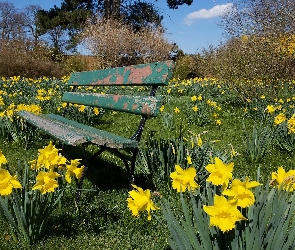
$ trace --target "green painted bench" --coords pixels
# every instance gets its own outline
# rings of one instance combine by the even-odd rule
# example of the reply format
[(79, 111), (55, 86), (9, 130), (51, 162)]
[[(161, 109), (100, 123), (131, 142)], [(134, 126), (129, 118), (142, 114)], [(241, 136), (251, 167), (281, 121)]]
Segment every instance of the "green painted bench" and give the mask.
[[(79, 145), (94, 144), (98, 146), (99, 150), (87, 160), (86, 168), (98, 156), (106, 150), (115, 151), (124, 163), (129, 174), (129, 183), (134, 183), (134, 171), (136, 158), (138, 154), (138, 148), (147, 117), (156, 117), (162, 104), (162, 98), (155, 96), (158, 86), (162, 86), (167, 85), (170, 78), (171, 78), (174, 65), (173, 61), (160, 62), (99, 70), (75, 73), (71, 74), (68, 85), (73, 86), (73, 92), (64, 92), (61, 101), (74, 104), (86, 105), (111, 110), (120, 111), (140, 115), (139, 124), (133, 135), (128, 138), (93, 127), (86, 125), (77, 122), (55, 114), (44, 114), (38, 115), (25, 111), (21, 111), (17, 114), (28, 122), (51, 136), (63, 144), (75, 146)], [(151, 86), (150, 94), (145, 96), (127, 95), (123, 95), (119, 93), (113, 94), (103, 94), (84, 92), (77, 92), (79, 86)], [(119, 149), (127, 149), (131, 154), (131, 158), (130, 167), (127, 160)], [(82, 182), (79, 186), (81, 189)], [(119, 125), (124, 127), (124, 124)]]

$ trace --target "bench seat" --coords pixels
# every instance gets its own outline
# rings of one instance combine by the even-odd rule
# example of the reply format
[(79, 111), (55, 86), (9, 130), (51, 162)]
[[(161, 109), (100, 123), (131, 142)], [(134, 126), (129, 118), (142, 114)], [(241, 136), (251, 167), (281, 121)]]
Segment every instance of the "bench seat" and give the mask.
[(53, 114), (45, 114), (39, 115), (26, 111), (21, 111), (17, 114), (28, 122), (54, 137), (66, 145), (70, 145), (75, 146), (85, 143), (91, 143), (110, 148), (118, 148), (122, 149), (133, 148), (138, 148), (138, 141), (130, 139), (108, 132), (91, 127), (77, 122), (72, 120), (67, 119), (61, 116)]

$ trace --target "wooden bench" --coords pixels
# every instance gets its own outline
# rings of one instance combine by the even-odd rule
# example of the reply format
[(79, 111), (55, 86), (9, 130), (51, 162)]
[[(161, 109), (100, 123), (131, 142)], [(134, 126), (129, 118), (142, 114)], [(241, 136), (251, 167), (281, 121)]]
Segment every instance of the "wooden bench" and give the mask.
[[(64, 92), (62, 98), (63, 102), (101, 108), (103, 109), (119, 111), (140, 115), (141, 117), (139, 124), (135, 132), (128, 138), (77, 122), (55, 114), (45, 114), (37, 115), (27, 111), (21, 111), (17, 114), (28, 122), (51, 136), (63, 144), (75, 146), (79, 145), (96, 144), (100, 149), (88, 159), (86, 159), (85, 170), (94, 159), (106, 150), (114, 150), (124, 163), (128, 172), (130, 184), (134, 182), (134, 172), (136, 159), (138, 152), (138, 148), (147, 117), (156, 117), (162, 104), (162, 98), (155, 96), (158, 86), (162, 86), (167, 85), (172, 73), (174, 65), (173, 61), (160, 62), (99, 70), (75, 73), (71, 74), (70, 78), (67, 84), (73, 86), (73, 92)], [(79, 86), (151, 86), (150, 94), (145, 96), (122, 95), (118, 93), (114, 94), (103, 94), (84, 92), (77, 92)], [(131, 158), (130, 167), (126, 158), (118, 149), (127, 149), (131, 154)], [(78, 187), (82, 187), (82, 180)], [(124, 124), (118, 124), (118, 126), (124, 126)]]

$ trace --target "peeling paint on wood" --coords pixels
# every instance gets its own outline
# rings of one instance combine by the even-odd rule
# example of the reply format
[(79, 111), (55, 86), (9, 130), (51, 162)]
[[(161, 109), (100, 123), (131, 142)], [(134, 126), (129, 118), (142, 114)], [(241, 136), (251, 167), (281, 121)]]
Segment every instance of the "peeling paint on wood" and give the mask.
[(62, 102), (68, 102), (83, 105), (90, 106), (119, 111), (141, 115), (157, 116), (159, 112), (159, 108), (160, 108), (163, 102), (161, 97), (143, 96), (114, 95), (110, 94), (85, 93), (78, 92), (65, 92), (62, 98)]
[(68, 82), (69, 85), (78, 85), (82, 86), (91, 85), (97, 85), (101, 86), (110, 85), (144, 85), (148, 86), (155, 85), (167, 85), (169, 80), (172, 75), (172, 71), (174, 67), (174, 61), (166, 61), (162, 62), (135, 65), (123, 67), (91, 71), (75, 73), (72, 74)]

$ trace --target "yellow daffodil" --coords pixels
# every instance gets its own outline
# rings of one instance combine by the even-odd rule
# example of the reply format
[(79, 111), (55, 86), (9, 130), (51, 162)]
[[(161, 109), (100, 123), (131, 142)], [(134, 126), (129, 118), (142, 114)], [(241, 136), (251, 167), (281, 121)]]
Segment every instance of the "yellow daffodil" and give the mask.
[(175, 113), (180, 113), (180, 109), (177, 107), (175, 107), (174, 110)]
[(177, 190), (177, 192), (184, 192), (187, 190), (185, 189), (192, 190), (193, 192), (194, 189), (199, 187), (199, 186), (195, 181), (196, 173), (196, 169), (193, 167), (187, 168), (189, 169), (183, 170), (179, 165), (175, 165), (175, 171), (170, 174), (170, 176), (172, 179), (172, 188)]
[(71, 177), (73, 176), (79, 179), (81, 178), (83, 174), (84, 166), (82, 166), (79, 168), (77, 167), (81, 164), (80, 163), (79, 161), (82, 159), (74, 159), (76, 160), (71, 160), (71, 164), (70, 165), (66, 165), (67, 171), (65, 175), (65, 178), (68, 183), (72, 182), (71, 181)]
[(36, 178), (37, 182), (32, 188), (32, 190), (34, 190), (39, 189), (42, 194), (44, 194), (48, 192), (54, 192), (54, 189), (58, 187), (58, 182), (54, 179), (61, 176), (57, 172), (49, 171), (51, 172), (40, 171), (37, 176)]
[(228, 202), (226, 198), (222, 196), (215, 195), (214, 198), (214, 205), (212, 206), (203, 206), (204, 211), (210, 216), (210, 226), (217, 226), (222, 232), (226, 232), (232, 230), (235, 226), (236, 221), (244, 220), (248, 220), (241, 213), (237, 208), (235, 204), (230, 202)]
[(4, 100), (2, 96), (0, 96), (0, 106), (1, 106), (5, 105)]
[(197, 100), (197, 96), (192, 96), (191, 99), (191, 101), (196, 101)]
[(2, 164), (7, 164), (7, 160), (3, 154), (1, 150), (0, 151), (0, 168)]
[(7, 196), (11, 194), (13, 188), (22, 188), (22, 187), (19, 181), (18, 181), (16, 176), (11, 176), (8, 170), (2, 169), (0, 169), (0, 195), (3, 196)]
[(274, 124), (277, 125), (278, 125), (283, 122), (286, 121), (287, 118), (286, 117), (284, 113), (281, 113), (277, 115), (274, 120)]
[(198, 107), (197, 106), (193, 106), (195, 107), (192, 107), (192, 109), (194, 112), (198, 111)]
[(68, 103), (64, 102), (61, 104), (63, 108), (67, 107), (67, 104)]
[(93, 108), (93, 111), (95, 115), (99, 115), (100, 112), (98, 108)]
[(226, 190), (221, 193), (224, 195), (229, 196), (229, 202), (234, 202), (239, 206), (243, 208), (248, 207), (254, 204), (255, 200), (254, 194), (250, 191), (252, 190), (247, 189), (242, 186), (236, 186), (236, 187), (229, 189)]
[(270, 114), (274, 113), (276, 111), (276, 107), (275, 107), (272, 105), (267, 105), (266, 111)]
[(238, 179), (234, 179), (231, 184), (231, 188), (224, 191), (223, 192), (222, 194), (230, 197), (229, 201), (233, 202), (237, 202), (237, 206), (239, 206), (243, 208), (248, 207), (254, 204), (255, 200), (254, 194), (248, 189), (262, 185), (258, 182), (254, 181), (249, 181), (248, 177), (245, 178), (247, 179), (243, 182)]
[(85, 110), (86, 106), (84, 105), (80, 105), (78, 109), (79, 112), (83, 112)]
[(287, 122), (288, 132), (289, 134), (294, 133), (295, 133), (295, 116), (293, 115)]
[(158, 210), (159, 208), (155, 206), (151, 198), (150, 189), (144, 190), (136, 185), (132, 185), (134, 189), (135, 190), (130, 191), (129, 194), (131, 197), (127, 198), (128, 206), (132, 213), (132, 215), (137, 216), (139, 215), (139, 212), (146, 211), (147, 211), (148, 215), (148, 220), (151, 220), (151, 210)]
[(277, 186), (278, 188), (281, 187), (285, 190), (292, 191), (294, 191), (295, 187), (295, 170), (290, 170), (287, 172), (286, 173), (283, 167), (279, 167), (277, 171), (278, 172), (272, 172), (272, 176), (271, 185)]
[(57, 166), (62, 159), (60, 155), (59, 157), (58, 151), (60, 151), (53, 145), (51, 141), (50, 142), (48, 146), (47, 146), (43, 149), (38, 149), (39, 153), (36, 166), (34, 167), (39, 167), (43, 166), (48, 169), (52, 168)]
[(212, 183), (212, 184), (217, 186), (221, 185), (225, 185), (228, 186), (228, 183), (231, 179), (232, 181), (232, 173), (234, 165), (234, 163), (232, 162), (228, 164), (224, 164), (220, 158), (216, 157), (215, 156), (214, 161), (216, 163), (210, 164), (209, 163), (206, 167), (206, 170), (210, 173), (209, 178), (208, 176), (207, 181)]

